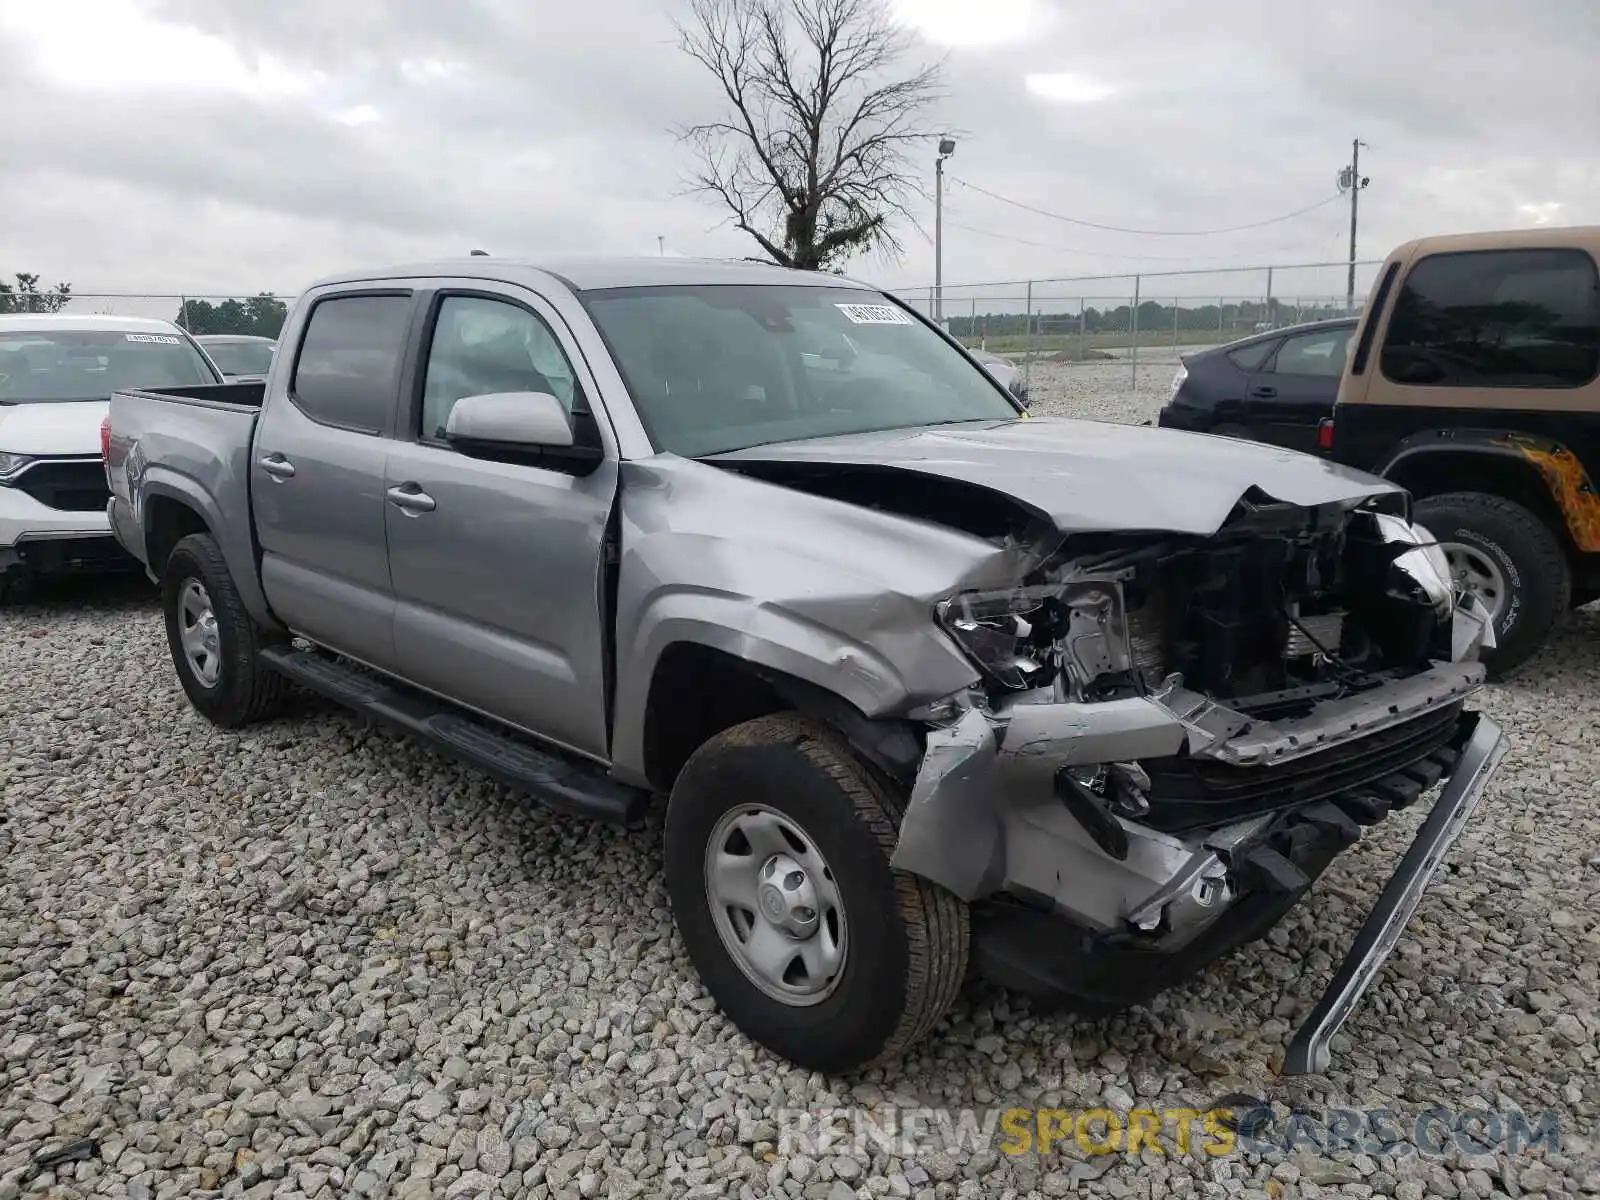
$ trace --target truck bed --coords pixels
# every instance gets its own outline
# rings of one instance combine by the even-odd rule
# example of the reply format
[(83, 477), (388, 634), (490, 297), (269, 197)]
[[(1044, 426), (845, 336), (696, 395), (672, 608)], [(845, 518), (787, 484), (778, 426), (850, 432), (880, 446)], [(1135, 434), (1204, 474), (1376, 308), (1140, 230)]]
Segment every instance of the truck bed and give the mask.
[[(253, 583), (256, 575), (249, 498), (249, 466), (254, 427), (265, 395), (262, 382), (244, 382), (115, 392), (110, 399), (106, 468), (111, 491), (110, 516), (114, 535), (129, 552), (149, 566), (148, 530), (162, 526), (160, 520), (151, 520), (164, 501), (179, 501), (201, 514), (236, 578)], [(264, 602), (253, 586), (245, 585), (247, 604)]]
[(264, 399), (265, 381), (252, 381), (142, 389), (131, 389), (115, 394), (124, 397), (137, 397), (158, 402), (188, 403), (205, 407), (245, 408), (260, 410)]

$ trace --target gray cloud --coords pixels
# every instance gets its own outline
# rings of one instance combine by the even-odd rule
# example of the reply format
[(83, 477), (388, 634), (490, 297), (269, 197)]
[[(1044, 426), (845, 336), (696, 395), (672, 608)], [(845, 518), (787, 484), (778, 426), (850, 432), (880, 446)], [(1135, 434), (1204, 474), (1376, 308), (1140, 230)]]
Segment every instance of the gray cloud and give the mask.
[[(340, 0), (144, 0), (150, 16), (222, 39), (250, 65), (269, 58), (310, 82), (305, 95), (267, 99), (241, 92), (70, 88), (43, 69), (32, 43), (0, 24), (0, 151), (0, 266), (70, 279), (82, 289), (296, 289), (318, 274), (355, 264), (487, 248), (495, 252), (654, 251), (659, 236), (676, 252), (740, 255), (751, 250), (713, 208), (681, 194), (686, 161), (670, 130), (716, 111), (716, 92), (677, 50), (661, 0), (608, 0), (583, 6), (544, 0)], [(1489, 0), (1351, 0), (1333, 7), (1241, 0), (1224, 8), (1157, 0), (1138, 5), (1049, 5), (1058, 17), (1044, 33), (1001, 46), (948, 48), (948, 95), (936, 119), (961, 132), (952, 175), (1040, 208), (1110, 224), (1167, 229), (1211, 228), (1270, 217), (1330, 196), (1353, 135), (1366, 139), (1363, 255), (1426, 232), (1532, 223), (1600, 221), (1600, 80), (1588, 63), (1600, 38), (1600, 9), (1590, 0), (1527, 0), (1512, 10)], [(1259, 230), (1206, 238), (1139, 237), (1071, 227), (953, 186), (947, 200), (946, 279), (987, 280), (1342, 258), (1348, 209), (1341, 203)], [(903, 230), (904, 258), (856, 264), (856, 273), (902, 287), (932, 278), (931, 205), (920, 230)], [(1100, 104), (1058, 104), (1029, 93), (1029, 74), (1072, 73), (1113, 90)], [(1301, 288), (1342, 292), (1342, 275), (1305, 272)], [(67, 0), (8, 0), (16, 12)], [(92, 41), (96, 23), (87, 19), (74, 37)], [(346, 124), (362, 108), (377, 120)], [(1232, 286), (1223, 276), (1192, 289)]]

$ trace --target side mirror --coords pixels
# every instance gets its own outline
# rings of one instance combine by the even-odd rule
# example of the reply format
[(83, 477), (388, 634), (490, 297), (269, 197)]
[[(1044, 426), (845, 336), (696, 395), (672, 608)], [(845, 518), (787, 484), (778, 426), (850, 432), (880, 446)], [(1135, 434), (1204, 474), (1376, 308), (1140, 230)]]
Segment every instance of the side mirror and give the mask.
[(584, 413), (569, 415), (559, 399), (545, 392), (511, 392), (473, 395), (458, 399), (447, 417), (445, 439), (453, 448), (474, 457), (586, 472), (603, 460), (603, 448), (592, 417)]
[(446, 439), (451, 442), (496, 443), (527, 447), (570, 447), (573, 443), (573, 429), (565, 409), (555, 396), (542, 392), (509, 392), (474, 395), (460, 398), (451, 409), (446, 424)]

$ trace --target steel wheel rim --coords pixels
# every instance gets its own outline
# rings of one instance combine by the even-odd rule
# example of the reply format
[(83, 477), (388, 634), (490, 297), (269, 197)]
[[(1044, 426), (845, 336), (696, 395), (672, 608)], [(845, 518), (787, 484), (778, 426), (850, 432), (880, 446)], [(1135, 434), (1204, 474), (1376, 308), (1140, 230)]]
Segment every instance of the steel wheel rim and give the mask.
[(764, 805), (742, 805), (723, 814), (707, 841), (704, 866), (705, 888), (713, 922), (731, 959), (761, 992), (785, 1005), (808, 1008), (832, 995), (843, 975), (848, 953), (846, 914), (835, 876), (810, 835), (795, 820)]
[(189, 668), (199, 682), (207, 688), (215, 687), (220, 677), (222, 668), (219, 632), (209, 595), (201, 582), (192, 578), (185, 580), (180, 590), (178, 608), (179, 639)]
[(1480, 548), (1459, 542), (1441, 542), (1440, 547), (1449, 563), (1451, 578), (1456, 587), (1471, 592), (1484, 606), (1497, 624), (1505, 608), (1508, 598), (1509, 587), (1504, 573), (1496, 562)]

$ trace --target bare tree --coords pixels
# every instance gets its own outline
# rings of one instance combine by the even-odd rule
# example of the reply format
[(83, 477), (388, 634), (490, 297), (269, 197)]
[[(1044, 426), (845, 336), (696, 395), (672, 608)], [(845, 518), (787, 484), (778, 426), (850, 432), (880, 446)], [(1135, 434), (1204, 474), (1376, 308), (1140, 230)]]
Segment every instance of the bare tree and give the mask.
[(922, 192), (907, 156), (911, 145), (935, 136), (918, 122), (939, 93), (940, 65), (934, 62), (906, 76), (893, 70), (912, 48), (912, 38), (889, 18), (885, 0), (689, 0), (689, 18), (675, 23), (681, 48), (715, 75), (730, 108), (724, 119), (688, 127), (682, 134), (698, 155), (691, 186), (727, 209), (735, 226), (751, 236), (770, 260), (786, 267), (823, 271), (862, 251), (900, 249), (889, 224), (895, 216), (909, 217), (907, 203)]

